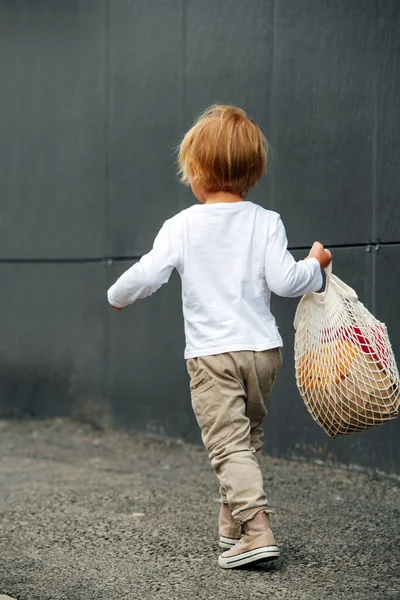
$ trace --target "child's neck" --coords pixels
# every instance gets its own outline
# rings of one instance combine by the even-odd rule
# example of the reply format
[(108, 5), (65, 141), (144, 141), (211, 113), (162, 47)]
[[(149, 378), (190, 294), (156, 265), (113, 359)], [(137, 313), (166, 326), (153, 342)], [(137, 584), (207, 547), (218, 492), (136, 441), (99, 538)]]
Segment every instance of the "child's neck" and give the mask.
[(243, 198), (239, 195), (228, 192), (220, 191), (216, 192), (206, 193), (204, 196), (204, 204), (219, 203), (225, 203), (242, 202)]

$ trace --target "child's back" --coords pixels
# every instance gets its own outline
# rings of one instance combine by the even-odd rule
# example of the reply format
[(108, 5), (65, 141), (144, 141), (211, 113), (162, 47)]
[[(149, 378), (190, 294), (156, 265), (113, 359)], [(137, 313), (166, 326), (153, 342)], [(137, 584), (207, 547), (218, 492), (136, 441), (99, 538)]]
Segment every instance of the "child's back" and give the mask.
[[(186, 340), (185, 358), (241, 350), (259, 351), (281, 346), (282, 342), (273, 316), (270, 311), (270, 296), (272, 291), (285, 296), (293, 296), (306, 293), (322, 283), (319, 263), (315, 260), (298, 266), (286, 249), (287, 244), (285, 232), (278, 214), (247, 201), (196, 205), (180, 213), (170, 221), (170, 226), (175, 230), (176, 242), (180, 248), (177, 267), (182, 279), (182, 293)], [(165, 258), (167, 246), (162, 252)]]

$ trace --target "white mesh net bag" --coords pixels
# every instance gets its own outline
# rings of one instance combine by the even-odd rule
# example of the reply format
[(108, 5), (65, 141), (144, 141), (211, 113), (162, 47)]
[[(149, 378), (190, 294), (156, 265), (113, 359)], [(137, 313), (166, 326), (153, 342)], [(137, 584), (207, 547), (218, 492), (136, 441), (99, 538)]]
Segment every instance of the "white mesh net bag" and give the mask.
[(331, 264), (326, 271), (326, 285), (324, 293), (309, 293), (302, 298), (298, 306), (294, 322), (295, 333), (295, 361), (297, 386), (308, 409), (315, 421), (332, 437), (341, 434), (351, 434), (395, 418), (398, 414), (400, 402), (399, 375), (385, 325), (374, 318), (359, 300), (356, 292), (331, 273)]

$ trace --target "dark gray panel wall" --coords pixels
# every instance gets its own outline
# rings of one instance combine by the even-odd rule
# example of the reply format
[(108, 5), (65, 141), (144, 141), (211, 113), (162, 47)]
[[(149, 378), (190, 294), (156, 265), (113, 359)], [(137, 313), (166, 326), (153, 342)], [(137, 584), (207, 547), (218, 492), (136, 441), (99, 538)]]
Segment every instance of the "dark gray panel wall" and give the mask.
[(0, 345), (0, 415), (28, 415), (39, 416), (70, 415), (87, 418), (103, 424), (107, 416), (107, 408), (104, 401), (104, 370), (106, 363), (105, 343), (106, 337), (105, 325), (108, 308), (103, 301), (107, 280), (106, 266), (99, 264), (43, 264), (39, 265), (23, 264), (1, 264), (0, 271), (3, 292), (0, 296), (0, 310), (2, 314)]
[[(248, 2), (229, 0), (218, 2), (211, 0), (186, 0), (185, 5), (185, 48), (184, 81), (185, 88), (184, 121), (185, 127), (189, 128), (195, 118), (208, 106), (217, 102), (237, 105), (244, 108), (260, 125), (267, 135), (270, 127), (270, 114), (273, 50), (273, 0), (255, 0)], [(251, 199), (264, 205), (268, 202), (267, 186), (269, 181), (265, 180), (251, 193)]]
[(106, 0), (55, 2), (46, 0), (6, 2), (0, 2), (0, 75), (1, 83), (0, 155), (1, 159), (0, 178), (0, 257), (5, 258), (61, 258), (102, 256), (105, 250), (106, 164), (104, 117), (106, 86)]
[[(270, 174), (249, 198), (282, 213), (292, 247), (307, 248), (316, 238), (334, 247), (334, 270), (357, 290), (364, 302), (388, 325), (396, 354), (400, 355), (400, 337), (397, 304), (400, 249), (399, 176), (399, 3), (395, 0), (380, 1), (242, 0), (99, 0), (55, 2), (48, 0), (0, 0), (0, 161), (0, 259), (2, 324), (0, 328), (0, 414), (70, 415), (87, 417), (97, 422), (175, 435), (198, 443), (200, 437), (191, 409), (183, 352), (184, 344), (178, 275), (155, 295), (118, 314), (107, 307), (105, 295), (108, 285), (131, 263), (125, 257), (139, 257), (149, 249), (162, 221), (196, 200), (177, 183), (174, 150), (194, 118), (212, 102), (239, 104), (260, 123), (272, 145)], [(270, 404), (265, 448), (271, 454), (331, 460), (389, 472), (399, 472), (398, 421), (353, 437), (329, 440), (312, 420), (295, 388), (293, 372), (293, 318), (296, 301), (274, 299), (273, 306), (285, 340), (285, 364)]]
[(400, 39), (400, 3), (396, 0), (388, 0), (384, 2), (378, 2), (378, 27), (377, 42), (378, 46), (377, 61), (377, 109), (376, 132), (376, 156), (377, 166), (375, 187), (376, 203), (376, 237), (385, 242), (398, 241), (400, 236), (400, 180), (399, 157), (400, 133)]
[(183, 101), (182, 73), (183, 65), (183, 18), (182, 3), (165, 0), (130, 0), (110, 3), (110, 113), (109, 117), (110, 139), (110, 254), (114, 256), (140, 255), (149, 250), (156, 233), (164, 221), (182, 208), (182, 192), (176, 181), (175, 157), (174, 152), (183, 131), (182, 113)]
[[(272, 174), (272, 203), (281, 212), (292, 233), (292, 245), (305, 246), (312, 240), (321, 238), (326, 244), (344, 244), (367, 241), (372, 235), (372, 212), (374, 88), (375, 35), (376, 19), (374, 3), (357, 0), (351, 2), (322, 0), (317, 5), (309, 0), (281, 0), (275, 3), (273, 103), (270, 135), (277, 154), (276, 164)], [(300, 224), (299, 214), (305, 215)], [(353, 226), (356, 217), (357, 227)]]
[[(386, 323), (394, 352), (397, 359), (397, 364), (400, 365), (400, 327), (398, 293), (395, 293), (400, 261), (400, 245), (382, 247), (376, 256), (376, 313), (378, 318)], [(400, 458), (400, 446), (399, 442), (400, 430), (400, 420), (389, 424), (385, 431), (376, 431), (376, 442), (374, 459), (378, 468), (384, 471), (390, 470), (399, 472)]]

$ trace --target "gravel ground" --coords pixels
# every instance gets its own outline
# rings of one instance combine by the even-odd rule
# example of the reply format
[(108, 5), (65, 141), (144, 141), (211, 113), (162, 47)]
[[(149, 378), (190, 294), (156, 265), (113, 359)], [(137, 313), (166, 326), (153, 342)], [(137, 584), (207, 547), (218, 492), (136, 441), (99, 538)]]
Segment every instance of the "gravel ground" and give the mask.
[(281, 558), (274, 562), (227, 572), (217, 567), (217, 517), (218, 511), (217, 484), (204, 449), (175, 441), (122, 432), (103, 432), (65, 420), (48, 421), (0, 421), (1, 486), (0, 491), (0, 592), (21, 600), (114, 600), (128, 599), (203, 600), (305, 599), (388, 600), (400, 598), (399, 558), (400, 489), (395, 483), (329, 468), (264, 458), (263, 470), (271, 504), (275, 509), (273, 528), (281, 548)]

